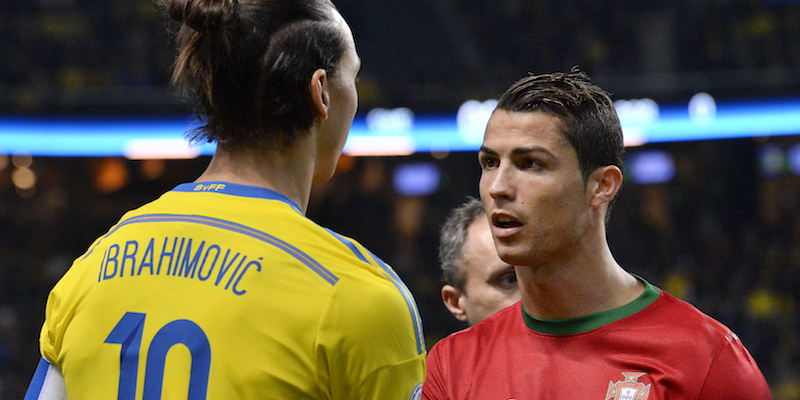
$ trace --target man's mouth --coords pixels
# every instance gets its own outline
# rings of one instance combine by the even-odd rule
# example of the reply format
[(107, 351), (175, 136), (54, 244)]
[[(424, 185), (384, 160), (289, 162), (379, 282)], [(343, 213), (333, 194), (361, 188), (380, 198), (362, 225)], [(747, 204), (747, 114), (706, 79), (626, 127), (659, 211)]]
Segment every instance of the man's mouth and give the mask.
[(502, 215), (493, 217), (493, 223), (496, 227), (503, 228), (511, 228), (518, 227), (522, 225), (520, 222), (513, 218), (505, 215)]

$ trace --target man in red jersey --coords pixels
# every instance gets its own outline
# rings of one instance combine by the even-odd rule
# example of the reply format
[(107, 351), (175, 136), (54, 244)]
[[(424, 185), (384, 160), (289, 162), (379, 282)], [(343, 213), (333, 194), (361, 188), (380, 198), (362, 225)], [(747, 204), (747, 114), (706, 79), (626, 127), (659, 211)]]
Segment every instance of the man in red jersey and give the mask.
[(625, 270), (615, 261), (607, 243), (605, 227), (610, 207), (621, 186), (624, 150), (621, 126), (608, 93), (592, 84), (586, 75), (575, 68), (569, 72), (526, 77), (513, 85), (502, 97), (489, 122), (479, 156), (482, 172), (479, 188), (500, 259), (515, 266), (522, 301), (469, 328), (439, 341), (429, 353), (423, 399), (507, 399), (692, 400), (771, 399), (769, 388), (759, 368), (735, 334), (719, 322)]

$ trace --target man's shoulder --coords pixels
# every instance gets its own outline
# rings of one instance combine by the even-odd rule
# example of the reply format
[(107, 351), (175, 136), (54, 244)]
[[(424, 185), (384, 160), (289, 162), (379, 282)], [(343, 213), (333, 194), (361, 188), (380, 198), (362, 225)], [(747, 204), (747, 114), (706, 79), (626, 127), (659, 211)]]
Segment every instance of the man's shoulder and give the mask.
[(649, 312), (644, 315), (651, 319), (657, 321), (655, 328), (661, 330), (675, 339), (682, 337), (691, 338), (690, 342), (696, 342), (698, 338), (703, 337), (709, 342), (725, 342), (737, 337), (726, 325), (705, 313), (687, 301), (675, 297), (666, 292), (662, 292), (659, 299), (649, 308)]
[(523, 325), (521, 303), (517, 303), (499, 311), (493, 315), (475, 325), (453, 333), (437, 342), (434, 347), (439, 346), (445, 347), (454, 346), (462, 349), (470, 344), (475, 345), (480, 344), (482, 348), (490, 344), (490, 342), (502, 336), (497, 334), (504, 331), (503, 340), (508, 340), (508, 331)]

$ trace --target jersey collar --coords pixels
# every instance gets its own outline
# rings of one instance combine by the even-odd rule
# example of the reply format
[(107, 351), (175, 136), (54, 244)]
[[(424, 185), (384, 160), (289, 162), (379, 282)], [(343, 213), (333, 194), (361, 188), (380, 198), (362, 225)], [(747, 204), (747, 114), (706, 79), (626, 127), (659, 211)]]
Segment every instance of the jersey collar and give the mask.
[(302, 214), (302, 211), (297, 204), (286, 196), (273, 190), (261, 187), (237, 184), (221, 181), (212, 181), (208, 182), (194, 182), (181, 184), (175, 187), (172, 191), (183, 192), (191, 192), (196, 193), (200, 192), (211, 193), (219, 193), (229, 195), (256, 198), (281, 201), (289, 205), (298, 212)]
[(587, 332), (627, 317), (643, 310), (654, 302), (660, 295), (660, 290), (639, 276), (633, 275), (644, 284), (645, 288), (644, 292), (636, 299), (629, 303), (618, 308), (574, 318), (555, 320), (544, 320), (533, 317), (526, 310), (522, 304), (522, 311), (523, 319), (528, 328), (540, 333), (562, 335), (573, 334)]

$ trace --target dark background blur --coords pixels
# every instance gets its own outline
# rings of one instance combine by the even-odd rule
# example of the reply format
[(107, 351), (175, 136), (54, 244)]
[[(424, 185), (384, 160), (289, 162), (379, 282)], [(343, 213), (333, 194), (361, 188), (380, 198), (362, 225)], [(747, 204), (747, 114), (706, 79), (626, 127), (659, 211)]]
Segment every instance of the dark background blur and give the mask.
[[(361, 113), (376, 107), (408, 107), (417, 112), (453, 114), (465, 100), (495, 98), (524, 74), (565, 70), (577, 64), (617, 99), (648, 97), (660, 102), (686, 102), (699, 91), (721, 99), (753, 99), (800, 95), (800, 1), (754, 0), (680, 0), (668, 2), (637, 0), (403, 0), (341, 0), (336, 3), (352, 27), (363, 63), (359, 86)], [(625, 183), (609, 225), (609, 239), (616, 258), (624, 266), (729, 325), (742, 339), (764, 372), (776, 399), (800, 399), (800, 334), (797, 305), (800, 298), (800, 173), (785, 166), (767, 170), (762, 155), (769, 149), (785, 152), (800, 142), (800, 135), (655, 144), (627, 149), (630, 157), (652, 149), (667, 152), (676, 164), (675, 176), (667, 182), (654, 184)], [(195, 179), (209, 159), (132, 161), (122, 158), (50, 158), (0, 154), (0, 399), (21, 399), (39, 358), (37, 341), (47, 293), (69, 264), (128, 209), (151, 200), (178, 183)], [(0, 5), (0, 115), (54, 116), (187, 115), (191, 112), (167, 87), (173, 54), (166, 19), (150, 0), (4, 0)], [(315, 189), (308, 215), (319, 223), (353, 237), (394, 266), (415, 295), (422, 314), (428, 345), (462, 326), (442, 306), (436, 253), (439, 229), (447, 212), (477, 191), (479, 172), (474, 152), (442, 154), (421, 153), (403, 157), (343, 157), (334, 180)], [(438, 187), (428, 195), (402, 195), (393, 188), (393, 173), (406, 164), (432, 161), (443, 172)], [(35, 172), (37, 180), (33, 188), (20, 189), (11, 177), (20, 168)]]

